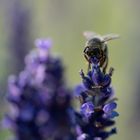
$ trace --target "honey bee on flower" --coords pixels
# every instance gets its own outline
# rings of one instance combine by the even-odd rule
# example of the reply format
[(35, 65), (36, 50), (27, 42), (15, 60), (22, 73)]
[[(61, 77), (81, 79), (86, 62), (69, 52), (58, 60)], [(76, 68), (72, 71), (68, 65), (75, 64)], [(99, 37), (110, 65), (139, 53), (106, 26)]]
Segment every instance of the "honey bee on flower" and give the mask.
[(106, 71), (108, 64), (108, 47), (107, 42), (111, 40), (117, 39), (119, 36), (115, 34), (110, 34), (103, 36), (97, 34), (93, 32), (87, 32), (89, 31), (85, 32), (84, 31), (84, 36), (85, 36), (87, 40), (83, 53), (84, 53), (84, 57), (85, 57), (89, 64), (88, 71), (89, 71), (91, 63), (95, 62), (96, 61), (98, 62), (100, 66), (103, 70), (104, 73), (106, 73)]

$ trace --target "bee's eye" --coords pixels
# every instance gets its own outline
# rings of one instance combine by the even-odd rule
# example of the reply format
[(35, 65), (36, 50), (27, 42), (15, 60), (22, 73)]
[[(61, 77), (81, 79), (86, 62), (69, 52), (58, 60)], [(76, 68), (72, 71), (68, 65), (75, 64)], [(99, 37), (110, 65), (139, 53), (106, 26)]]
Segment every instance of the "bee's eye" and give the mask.
[(86, 46), (83, 52), (88, 54), (89, 50), (89, 46)]

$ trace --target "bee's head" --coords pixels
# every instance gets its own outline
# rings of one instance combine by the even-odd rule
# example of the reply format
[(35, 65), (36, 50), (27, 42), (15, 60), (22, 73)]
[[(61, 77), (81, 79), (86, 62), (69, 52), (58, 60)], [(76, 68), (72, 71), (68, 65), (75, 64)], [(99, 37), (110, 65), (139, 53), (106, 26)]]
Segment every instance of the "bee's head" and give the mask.
[(100, 59), (102, 57), (103, 53), (102, 47), (103, 45), (102, 39), (98, 37), (95, 37), (91, 39), (87, 42), (86, 47), (88, 48), (86, 52), (86, 54), (90, 57), (97, 57), (95, 58)]

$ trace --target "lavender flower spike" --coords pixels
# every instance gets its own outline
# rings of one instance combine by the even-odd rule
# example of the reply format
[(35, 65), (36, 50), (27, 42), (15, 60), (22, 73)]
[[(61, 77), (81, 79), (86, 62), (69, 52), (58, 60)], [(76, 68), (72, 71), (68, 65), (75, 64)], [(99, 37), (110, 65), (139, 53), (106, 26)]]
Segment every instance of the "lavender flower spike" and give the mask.
[(81, 111), (76, 113), (76, 116), (78, 124), (81, 129), (81, 133), (78, 138), (78, 140), (104, 140), (108, 139), (109, 136), (116, 133), (116, 128), (114, 127), (109, 130), (111, 131), (107, 131), (106, 128), (111, 127), (115, 124), (114, 118), (120, 115), (114, 110), (117, 108), (116, 98), (114, 96), (113, 87), (112, 89), (111, 82), (112, 76), (114, 69), (112, 68), (111, 67), (108, 73), (106, 73), (106, 67), (102, 67), (101, 63), (103, 62), (102, 54), (103, 54), (102, 50), (99, 48), (101, 44), (100, 43), (100, 38), (94, 37), (87, 43), (87, 46), (84, 51), (85, 55), (85, 57), (88, 61), (90, 65), (90, 66), (86, 75), (83, 71), (83, 70), (80, 71), (80, 75), (82, 79), (82, 85), (84, 86), (77, 86), (75, 91), (77, 92), (81, 105), (80, 110)]
[[(49, 49), (53, 45), (49, 40), (37, 40), (36, 43), (38, 49), (35, 50), (28, 55), (25, 60), (26, 64), (25, 69), (17, 77), (13, 76), (9, 79), (8, 92), (7, 98), (10, 105), (13, 109), (6, 115), (5, 120), (5, 125), (9, 126), (13, 130), (15, 134), (15, 139), (18, 140), (49, 140), (47, 139), (54, 140), (76, 140), (76, 135), (75, 128), (76, 124), (75, 119), (75, 114), (73, 109), (71, 105), (71, 91), (67, 87), (66, 83), (63, 76), (64, 70), (61, 59), (57, 57), (53, 57)], [(12, 113), (14, 109), (14, 113)]]

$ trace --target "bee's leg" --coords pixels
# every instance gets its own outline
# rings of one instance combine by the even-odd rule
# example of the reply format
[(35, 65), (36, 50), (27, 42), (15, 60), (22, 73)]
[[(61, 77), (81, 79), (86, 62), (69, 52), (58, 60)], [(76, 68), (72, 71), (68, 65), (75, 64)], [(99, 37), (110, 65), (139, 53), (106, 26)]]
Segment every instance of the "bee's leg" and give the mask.
[(106, 74), (106, 70), (108, 65), (108, 56), (105, 60), (105, 61), (103, 65), (103, 73)]
[(103, 70), (104, 75), (106, 72), (106, 71), (108, 64), (108, 57), (107, 56), (103, 56), (101, 60), (100, 61), (100, 66)]
[(90, 61), (88, 64), (88, 69), (87, 73), (90, 71), (91, 67)]
[(88, 62), (88, 69), (87, 71), (88, 73), (91, 68), (90, 60), (89, 59), (87, 55), (85, 53), (84, 56)]
[(105, 61), (105, 56), (103, 56), (100, 60), (100, 67), (103, 69)]
[(89, 47), (86, 47), (83, 52), (84, 54), (85, 59), (89, 62), (89, 59), (87, 55), (87, 52), (86, 52)]
[(85, 53), (84, 55), (85, 58), (89, 63), (89, 59), (87, 55)]
[(109, 61), (108, 56), (108, 51), (107, 46), (106, 46), (103, 53), (103, 56), (100, 61), (100, 66), (102, 69), (104, 74), (106, 74), (106, 70), (108, 65), (108, 59)]
[(114, 68), (111, 67), (109, 70), (109, 74), (111, 77), (114, 71)]

